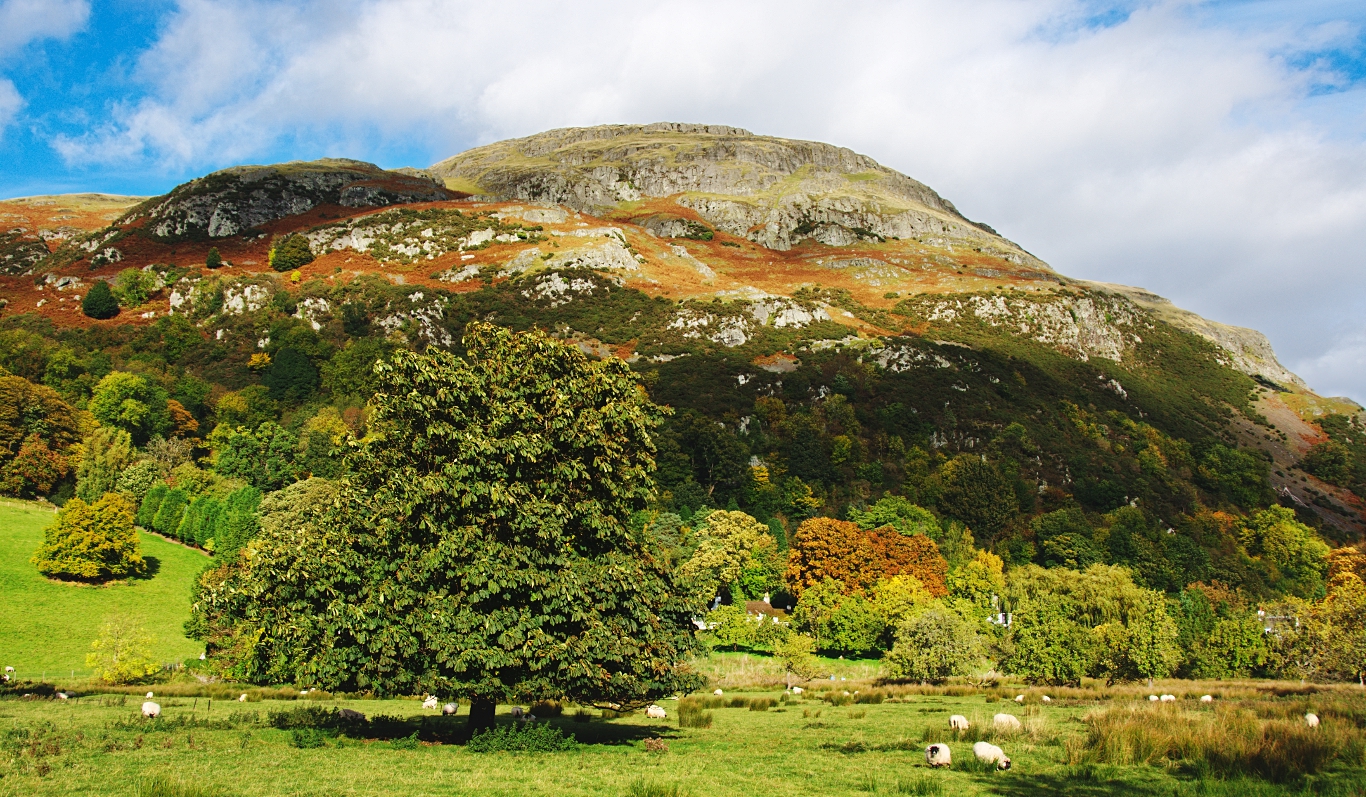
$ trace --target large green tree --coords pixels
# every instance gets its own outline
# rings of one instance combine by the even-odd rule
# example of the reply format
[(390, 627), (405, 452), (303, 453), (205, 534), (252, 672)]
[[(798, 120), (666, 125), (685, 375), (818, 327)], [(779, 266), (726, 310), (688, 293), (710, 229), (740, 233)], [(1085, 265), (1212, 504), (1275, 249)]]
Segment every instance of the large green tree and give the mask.
[(466, 329), (464, 358), (440, 351), (402, 352), (378, 367), (381, 389), (372, 402), (371, 435), (351, 452), (348, 475), (324, 521), (263, 530), (227, 567), (206, 573), (196, 600), (192, 628), (233, 675), (257, 681), (294, 680), (331, 689), (466, 697), (471, 703), (471, 729), (490, 727), (498, 700), (552, 698), (639, 705), (698, 683), (681, 662), (697, 648), (690, 619), (699, 607), (680, 595), (669, 571), (632, 534), (626, 522), (649, 498), (657, 411), (623, 363), (614, 359), (598, 362), (538, 331), (519, 333), (477, 322)]
[(104, 376), (94, 389), (88, 409), (102, 425), (124, 429), (131, 435), (135, 444), (142, 445), (155, 435), (163, 434), (171, 428), (172, 420), (167, 408), (168, 394), (163, 388), (139, 375), (116, 371)]

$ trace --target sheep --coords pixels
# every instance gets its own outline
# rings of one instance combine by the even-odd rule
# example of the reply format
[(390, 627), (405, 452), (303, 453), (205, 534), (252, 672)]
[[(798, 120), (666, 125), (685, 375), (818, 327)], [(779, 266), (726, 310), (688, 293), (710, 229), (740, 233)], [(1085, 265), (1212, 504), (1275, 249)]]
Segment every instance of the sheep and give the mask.
[(247, 702), (248, 697), (246, 693), (242, 693), (237, 700), (243, 703)]
[(452, 716), (456, 714), (458, 710), (458, 703), (452, 702), (450, 703), (446, 703), (442, 708), (442, 714), (445, 716)]
[(64, 692), (58, 692), (54, 695), (60, 700), (67, 700), (70, 696)]
[(798, 695), (803, 694), (804, 691), (802, 687), (794, 686), (791, 690), (793, 694), (797, 694)]
[(156, 702), (147, 701), (142, 704), (141, 710), (143, 718), (158, 718), (161, 712), (161, 708)]
[(12, 666), (5, 666), (4, 671), (7, 673), (14, 673), (16, 669)]
[(665, 710), (661, 707), (657, 705), (649, 705), (646, 710), (646, 717), (652, 719), (665, 719), (667, 715)]
[(1023, 704), (1025, 700), (1025, 694), (1021, 694), (1014, 698), (1015, 702)]
[(1213, 697), (1208, 694), (1200, 696), (1200, 702), (1205, 703), (1213, 703)]
[(973, 753), (979, 761), (993, 763), (1001, 770), (1007, 770), (1011, 768), (1011, 760), (1006, 756), (1001, 748), (986, 741), (979, 741), (973, 745)]
[(517, 706), (513, 706), (510, 710), (510, 715), (514, 718), (523, 718), (527, 715), (527, 711), (523, 707)]
[(154, 697), (154, 693), (150, 691), (145, 694), (146, 699), (150, 700)]
[(926, 747), (925, 752), (925, 758), (928, 765), (932, 767), (947, 767), (951, 766), (951, 752), (949, 747), (944, 744), (933, 744)]
[(1305, 718), (1306, 725), (1311, 729), (1319, 727), (1320, 721), (1317, 715), (1313, 713), (1306, 713)]
[(718, 697), (723, 696), (723, 690), (719, 688), (715, 690), (714, 689), (713, 695)]
[(365, 722), (366, 717), (363, 713), (347, 708), (341, 708), (338, 713), (340, 719), (347, 721)]
[(1052, 701), (1051, 697), (1046, 695), (1044, 695), (1041, 699), (1043, 703), (1048, 703)]
[(1002, 713), (997, 713), (993, 719), (993, 724), (997, 730), (1015, 732), (1022, 730), (1022, 725), (1019, 719), (1013, 715)]
[(422, 708), (425, 710), (436, 710), (439, 706), (439, 700), (434, 696), (429, 696), (422, 702)]
[(1160, 696), (1160, 702), (1176, 702), (1177, 698), (1173, 695), (1169, 694), (1164, 694)]
[(968, 730), (969, 726), (969, 722), (965, 716), (961, 715), (952, 715), (949, 719), (950, 728), (954, 730)]
[(1147, 699), (1151, 702), (1158, 702), (1160, 698), (1156, 695), (1149, 695)]

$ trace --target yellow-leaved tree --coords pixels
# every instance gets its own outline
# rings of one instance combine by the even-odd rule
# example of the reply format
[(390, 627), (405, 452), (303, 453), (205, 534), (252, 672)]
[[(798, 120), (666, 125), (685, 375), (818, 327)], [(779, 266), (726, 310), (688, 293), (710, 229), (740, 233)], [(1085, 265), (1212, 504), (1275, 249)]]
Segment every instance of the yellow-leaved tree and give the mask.
[(76, 497), (70, 500), (45, 532), (44, 541), (32, 559), (38, 570), (49, 577), (74, 580), (99, 582), (143, 574), (146, 566), (134, 526), (134, 510), (129, 500), (120, 494), (110, 492), (90, 505)]
[(124, 615), (116, 615), (107, 619), (102, 628), (101, 636), (92, 643), (90, 652), (86, 658), (86, 663), (94, 672), (94, 678), (100, 682), (113, 685), (136, 683), (144, 680), (160, 671), (161, 667), (153, 658), (152, 649), (155, 640), (131, 617)]

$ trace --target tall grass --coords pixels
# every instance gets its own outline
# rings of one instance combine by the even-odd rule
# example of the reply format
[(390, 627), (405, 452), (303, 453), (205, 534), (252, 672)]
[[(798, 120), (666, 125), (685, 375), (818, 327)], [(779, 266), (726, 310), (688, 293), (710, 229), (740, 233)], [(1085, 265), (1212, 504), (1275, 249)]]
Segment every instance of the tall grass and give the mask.
[(680, 728), (710, 728), (715, 717), (711, 711), (705, 710), (715, 705), (712, 698), (686, 697), (679, 701), (677, 710)]
[(224, 793), (215, 789), (209, 789), (169, 778), (164, 776), (155, 776), (144, 780), (134, 786), (133, 797), (221, 797)]
[(1116, 707), (1086, 716), (1087, 736), (1069, 740), (1063, 745), (1070, 765), (1092, 762), (1126, 765), (1176, 763), (1200, 775), (1227, 777), (1252, 776), (1279, 783), (1318, 773), (1336, 761), (1355, 768), (1366, 764), (1366, 734), (1359, 726), (1326, 713), (1319, 728), (1310, 729), (1301, 717), (1265, 719), (1250, 709), (1233, 705), (1209, 711), (1187, 712), (1171, 706)]
[(661, 784), (641, 779), (632, 782), (625, 793), (625, 797), (687, 797), (688, 793), (677, 784)]

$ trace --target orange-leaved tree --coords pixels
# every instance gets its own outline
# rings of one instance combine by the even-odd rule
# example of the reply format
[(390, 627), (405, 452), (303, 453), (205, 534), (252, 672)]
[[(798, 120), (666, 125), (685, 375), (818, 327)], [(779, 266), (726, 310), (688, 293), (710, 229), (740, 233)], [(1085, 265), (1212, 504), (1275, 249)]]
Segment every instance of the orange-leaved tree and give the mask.
[(924, 535), (902, 535), (889, 525), (873, 530), (864, 530), (854, 523), (822, 517), (803, 521), (794, 535), (789, 556), (786, 578), (790, 589), (798, 596), (806, 589), (828, 578), (840, 581), (847, 593), (862, 593), (883, 579), (904, 573), (915, 576), (931, 594), (937, 597), (948, 594), (945, 581), (947, 565), (934, 542)]

